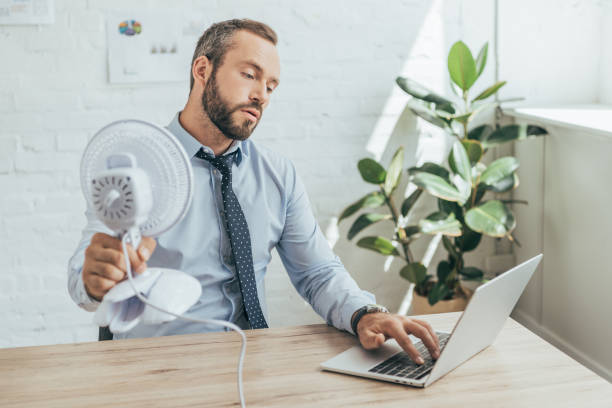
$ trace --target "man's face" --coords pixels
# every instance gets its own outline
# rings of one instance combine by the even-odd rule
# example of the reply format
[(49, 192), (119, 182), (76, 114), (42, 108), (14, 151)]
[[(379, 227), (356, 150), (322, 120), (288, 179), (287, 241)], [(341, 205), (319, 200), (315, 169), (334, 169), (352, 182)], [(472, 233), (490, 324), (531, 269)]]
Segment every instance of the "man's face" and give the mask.
[(211, 120), (229, 139), (244, 140), (249, 137), (261, 119), (263, 111), (268, 105), (271, 94), (278, 85), (280, 68), (279, 58), (275, 46), (269, 41), (247, 31), (239, 31), (233, 35), (234, 46), (225, 54), (222, 64), (214, 68), (202, 94), (202, 107)]

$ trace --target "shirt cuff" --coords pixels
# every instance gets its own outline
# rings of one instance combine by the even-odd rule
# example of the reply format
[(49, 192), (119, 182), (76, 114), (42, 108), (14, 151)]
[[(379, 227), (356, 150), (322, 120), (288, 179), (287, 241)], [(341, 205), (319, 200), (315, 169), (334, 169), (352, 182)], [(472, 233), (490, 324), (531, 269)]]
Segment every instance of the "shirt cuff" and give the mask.
[(99, 306), (101, 302), (89, 296), (85, 288), (83, 279), (82, 278), (82, 267), (78, 273), (76, 284), (76, 291), (77, 299), (75, 299), (79, 307), (83, 308), (84, 310), (92, 312), (96, 311)]
[(345, 317), (342, 323), (342, 328), (351, 334), (356, 335), (352, 328), (351, 322), (353, 314), (360, 308), (369, 304), (375, 304), (376, 302), (374, 295), (364, 291), (364, 296), (352, 298), (346, 302), (343, 308), (344, 310), (343, 314)]

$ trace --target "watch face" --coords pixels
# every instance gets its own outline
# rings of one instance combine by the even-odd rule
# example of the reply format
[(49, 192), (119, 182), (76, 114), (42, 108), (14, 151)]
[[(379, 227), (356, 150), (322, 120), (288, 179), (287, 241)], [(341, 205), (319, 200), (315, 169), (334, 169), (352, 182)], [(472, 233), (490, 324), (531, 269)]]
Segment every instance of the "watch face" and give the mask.
[(383, 306), (374, 304), (372, 305), (367, 305), (366, 312), (369, 313), (379, 312), (388, 313), (388, 310)]

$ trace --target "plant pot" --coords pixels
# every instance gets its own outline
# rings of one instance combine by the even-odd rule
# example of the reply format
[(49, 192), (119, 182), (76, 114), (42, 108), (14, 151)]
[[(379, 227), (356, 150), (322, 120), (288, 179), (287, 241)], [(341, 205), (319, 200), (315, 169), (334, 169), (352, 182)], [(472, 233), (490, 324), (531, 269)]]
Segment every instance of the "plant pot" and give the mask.
[(464, 288), (463, 290), (467, 292), (467, 297), (461, 296), (448, 300), (438, 301), (435, 305), (430, 305), (426, 296), (421, 296), (413, 290), (411, 307), (408, 314), (411, 315), (419, 315), (443, 313), (456, 312), (464, 310), (473, 292)]

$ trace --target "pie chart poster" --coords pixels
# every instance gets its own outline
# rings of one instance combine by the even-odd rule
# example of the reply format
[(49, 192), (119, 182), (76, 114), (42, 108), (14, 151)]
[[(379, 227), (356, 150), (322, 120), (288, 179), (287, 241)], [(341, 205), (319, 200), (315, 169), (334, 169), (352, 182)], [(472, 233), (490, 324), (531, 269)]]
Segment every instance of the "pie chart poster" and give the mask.
[(186, 22), (179, 13), (121, 12), (107, 16), (106, 29), (108, 54), (108, 78), (110, 83), (119, 84), (162, 82), (178, 82), (185, 81), (188, 75), (194, 44), (198, 40), (191, 35), (185, 35), (186, 31), (182, 27)]

